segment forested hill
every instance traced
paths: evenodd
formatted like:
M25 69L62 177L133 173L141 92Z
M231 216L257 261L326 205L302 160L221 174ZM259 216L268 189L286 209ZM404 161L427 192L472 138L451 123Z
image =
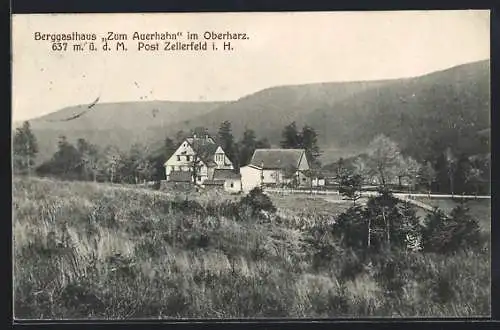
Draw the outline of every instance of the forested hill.
M205 126L214 132L222 121L229 120L236 136L240 135L246 127L254 129L258 136L267 137L273 145L278 145L281 138L281 128L292 121L296 121L298 125L308 124L318 131L320 145L326 152L325 158L330 159L342 154L347 150L359 150L366 146L375 135L383 133L399 142L403 150L420 159L428 158L434 153L449 146L457 152L476 152L481 145L477 132L490 127L490 113L489 60L462 65L414 78L380 81L314 84L294 86L282 86L263 90L222 106L211 112L193 119L190 123L195 126Z
M489 147L485 140L490 140L488 135L490 124L490 76L489 61L483 61L456 67L416 78L404 79L377 87L336 103L335 105L318 110L308 115L306 121L320 132L320 144L327 145L334 141L341 149L352 145L366 146L375 135L383 133L399 143L400 147L409 154L420 160L431 158L449 147L457 154L472 154L489 152Z
M399 143L404 151L419 160L426 159L450 146L455 153L483 153L488 151L488 144L481 141L488 138L488 134L479 134L490 127L490 64L488 60L458 66L415 78L380 81L312 84L292 86L282 86L265 89L232 102L218 103L139 102L108 104L97 104L96 108L79 118L66 122L53 122L47 119L57 119L76 112L76 108L67 109L30 121L43 151L50 156L57 146L57 137L63 133L71 140L81 137L97 145L115 144L122 148L127 148L137 141L161 141L167 136L174 137L177 131L203 126L216 133L221 121L231 121L234 137L239 139L245 128L253 129L258 138L268 138L272 145L279 145L282 128L293 120L299 125L307 124L315 128L318 134L320 146L324 151L323 163L330 162L352 150L361 151L375 135L383 133Z
M150 143L165 138L168 126L182 124L189 125L191 119L209 112L225 103L223 102L186 102L164 101L144 101L142 102L98 103L90 109L87 104L68 107L53 113L31 120L30 123L34 133L37 137L40 148L38 162L49 159L57 149L57 141L61 135L65 135L69 141L74 142L79 138L83 138L94 144L101 146L114 145L122 149L130 148L134 143ZM75 119L67 121L63 120L72 117L88 109L86 113Z

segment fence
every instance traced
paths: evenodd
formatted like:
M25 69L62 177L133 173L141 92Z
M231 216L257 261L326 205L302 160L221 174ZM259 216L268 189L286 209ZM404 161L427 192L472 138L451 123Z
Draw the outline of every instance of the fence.
M325 190L303 189L281 188L269 188L268 187L264 188L264 192L276 193L284 195L291 194L303 194L322 195L339 195L339 192L334 190Z
M487 195L483 195L447 194L437 194L415 193L393 193L394 196L400 198L405 198L410 199L418 197L433 198L445 198L468 199L491 199L491 196ZM325 195L339 195L339 191L335 190L328 190L306 189L280 188L269 187L265 187L264 191L272 193L287 194L302 194ZM375 196L379 193L375 191L363 191L359 194L364 197Z

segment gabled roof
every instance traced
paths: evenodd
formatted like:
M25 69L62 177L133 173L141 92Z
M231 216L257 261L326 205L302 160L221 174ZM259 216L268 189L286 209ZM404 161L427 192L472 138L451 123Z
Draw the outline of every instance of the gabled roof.
M176 182L191 182L192 180L192 176L191 172L185 171L171 171L169 174L169 181Z
M254 153L250 162L250 166L251 165L258 168L269 169L275 169L298 168L301 159L305 152L305 149L256 149Z
M236 179L240 179L241 177L242 176L238 173L235 173L233 170L229 169L215 169L214 171L213 178L214 182L216 180Z
M198 138L192 137L187 139L186 139L194 151L207 166L216 165L214 158L215 153L219 146L210 138Z

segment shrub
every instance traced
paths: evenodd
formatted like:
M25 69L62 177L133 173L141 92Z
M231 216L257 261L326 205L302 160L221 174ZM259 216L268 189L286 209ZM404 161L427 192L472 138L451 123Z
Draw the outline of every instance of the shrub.
M186 199L182 200L175 200L171 202L171 206L173 210L176 210L181 212L185 214L192 214L203 215L207 212L206 211L202 205L198 202L194 200L191 200Z
M458 204L451 212L448 218L443 211L436 209L426 217L426 224L422 231L422 240L424 251L428 252L451 253L470 248L474 249L480 247L481 243L481 234L479 225L476 219L472 218L467 207L463 204Z
M362 184L362 179L361 175L346 172L341 175L340 179L339 192L345 198L352 201L354 206L357 200L361 198L360 192Z
M367 248L368 236L368 224L365 210L359 206L353 206L341 214L339 216L334 228L334 234L339 240L343 246L350 248L361 250Z
M155 181L152 186L152 189L155 190L160 190L161 186L161 181Z
M276 208L273 204L272 201L260 188L256 187L249 192L249 194L242 198L239 204L244 207L246 206L250 208L253 214L254 215L258 215L263 211L274 213L276 212Z
M370 197L367 203L366 207L353 206L338 216L338 220L335 226L335 234L340 240L345 247L352 248L361 251L369 250L376 251L383 248L396 249L415 249L419 247L420 229L419 219L414 208L410 204L402 202L387 191L381 191L379 195L374 197Z

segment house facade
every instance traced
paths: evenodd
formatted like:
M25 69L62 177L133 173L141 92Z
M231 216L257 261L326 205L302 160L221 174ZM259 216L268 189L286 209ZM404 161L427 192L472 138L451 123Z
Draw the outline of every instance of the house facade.
M292 185L296 187L311 187L311 180L307 174L310 166L304 149L256 149L249 164L240 169L241 174L242 188L245 192L259 186L281 186Z
M231 193L236 193L242 191L242 187L241 174L237 173L230 169L215 169L212 178L205 181L204 184L205 187L221 189Z
M206 135L202 137L194 136L188 138L182 142L174 153L164 164L166 177L167 182L174 182L179 179L185 181L186 177L190 177L190 183L194 179L196 184L203 185L205 181L213 179L214 172L218 169L229 170L233 170L234 168L232 163L226 155L224 151L210 136ZM193 171L196 175L193 179Z

